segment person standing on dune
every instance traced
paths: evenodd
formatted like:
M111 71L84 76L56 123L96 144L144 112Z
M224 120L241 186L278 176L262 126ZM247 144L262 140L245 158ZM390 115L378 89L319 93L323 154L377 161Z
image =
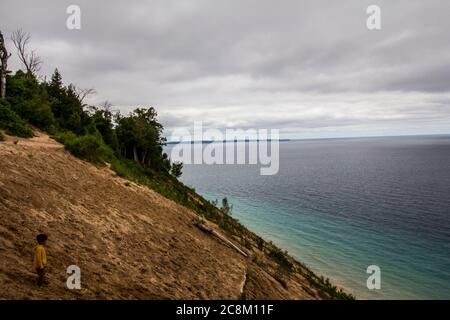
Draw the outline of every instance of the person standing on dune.
M44 277L46 272L47 262L47 258L45 246L46 242L48 238L46 234L39 234L36 238L38 243L35 247L34 260L34 265L36 272L38 276L37 283L40 288L44 282Z

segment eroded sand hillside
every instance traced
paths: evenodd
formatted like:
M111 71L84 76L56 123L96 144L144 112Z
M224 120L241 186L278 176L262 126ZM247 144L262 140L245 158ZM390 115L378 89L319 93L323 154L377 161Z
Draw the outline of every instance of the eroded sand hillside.
M8 137L0 145L0 298L5 299L237 299L245 286L247 298L297 298L316 298L315 290L307 287L300 276L292 278L286 286L231 247L194 226L196 214L146 188L118 177L107 167L98 167L71 156L62 146L43 133L37 133L37 137L30 139ZM48 233L49 284L41 288L36 287L32 259L36 233ZM66 267L74 264L81 268L81 290L69 290L66 286Z

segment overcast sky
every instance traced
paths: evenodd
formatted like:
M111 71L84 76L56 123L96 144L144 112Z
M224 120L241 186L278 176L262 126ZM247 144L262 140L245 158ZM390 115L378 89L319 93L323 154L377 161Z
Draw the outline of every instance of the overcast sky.
M388 1L366 0L324 1L205 0L113 1L41 1L0 0L0 28L7 37L14 29L21 28L32 35L32 44L44 61L41 74L49 76L57 66L66 82L72 82L81 87L94 87L98 93L88 101L96 105L108 99L117 109L129 110L137 106L153 106L157 108L161 121L169 132L177 127L192 128L194 120L201 120L210 128L279 128L283 138L299 138L440 133L450 133L450 0L404 0ZM381 7L382 30L372 32L366 28L366 7L374 3ZM66 7L75 3L81 7L81 30L66 29ZM14 70L20 66L15 56L9 67Z

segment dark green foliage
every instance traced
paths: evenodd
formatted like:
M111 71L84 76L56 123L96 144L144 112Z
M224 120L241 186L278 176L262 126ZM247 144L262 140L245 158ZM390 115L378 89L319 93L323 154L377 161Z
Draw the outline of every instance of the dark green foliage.
M6 99L10 104L13 111L23 119L36 126L42 129L49 129L54 123L54 119L50 104L50 100L46 90L34 77L25 74L21 71L18 71L14 76L8 76L7 82Z
M2 105L5 110L2 114L4 128L9 134L24 136L31 136L31 131L27 126L26 121L56 136L74 154L89 161L97 162L110 161L113 154L118 159L134 160L147 174L164 173L168 175L172 167L167 154L163 153L163 146L166 139L161 136L163 127L156 119L157 114L154 108L139 108L133 111L129 116L114 115L107 109L103 110L90 106L91 113L84 110L82 102L79 98L76 87L72 85L64 86L60 72L56 69L50 81L41 83L31 75L27 75L19 70L13 76L8 76L7 99ZM175 177L179 177L181 173L181 166L176 163L173 167L173 173Z
M183 163L181 162L174 162L172 165L170 173L174 176L174 177L179 178L182 174Z
M229 202L227 198L228 197L226 197L222 199L222 205L221 209L225 214L230 215L232 214L232 209L233 207Z
M66 133L60 134L55 137L58 141L63 142L66 149L76 156L94 163L102 163L111 161L113 157L113 151L107 146L106 146L101 137L100 134L88 134L81 136L77 136L70 132Z
M53 73L49 85L49 92L52 96L57 97L61 94L61 90L62 90L64 86L62 80L62 76L57 68L56 68Z
M50 82L43 84L50 97L50 105L58 128L65 130L69 130L77 134L81 135L86 133L86 128L90 125L91 120L88 114L83 110L83 106L76 93L76 88L72 85L65 87L62 82L62 78L57 68L56 69Z
M0 133L0 141L4 141L5 139L5 138L1 132Z
M305 275L305 277L311 285L319 289L318 293L323 299L327 299L350 300L355 300L354 296L343 291L343 290L332 285L328 278L325 278L322 276L319 277L312 272L313 271L308 270L308 271Z
M17 115L11 108L9 103L4 99L0 99L0 128L4 130L7 134L12 135L23 137L32 137L33 133L28 124Z
M169 159L166 154L161 151L166 139L161 136L163 127L156 119L157 114L154 108L152 107L147 109L143 108L136 108L129 116L125 117L119 114L116 117L117 126L115 130L119 146L120 155L127 159L131 159L139 163L146 168L148 167L161 172L168 172L171 168Z
M256 240L257 242L257 246L259 250L263 251L264 249L264 245L265 243L263 239L259 237L258 236Z
M105 143L110 146L113 151L118 152L119 150L119 145L116 133L113 127L113 117L112 113L108 110L102 110L95 107L91 109L94 111L91 118L94 126L100 133Z
M292 262L288 259L287 254L280 249L276 247L272 247L269 252L269 256L275 260L282 267L287 271L290 272L294 271L293 270L293 266Z

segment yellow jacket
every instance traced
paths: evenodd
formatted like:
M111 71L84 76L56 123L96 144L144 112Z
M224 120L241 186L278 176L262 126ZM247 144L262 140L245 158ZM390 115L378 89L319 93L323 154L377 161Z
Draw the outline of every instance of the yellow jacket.
M47 266L47 259L45 247L42 245L36 245L35 249L34 262L34 267L37 268L41 269Z

